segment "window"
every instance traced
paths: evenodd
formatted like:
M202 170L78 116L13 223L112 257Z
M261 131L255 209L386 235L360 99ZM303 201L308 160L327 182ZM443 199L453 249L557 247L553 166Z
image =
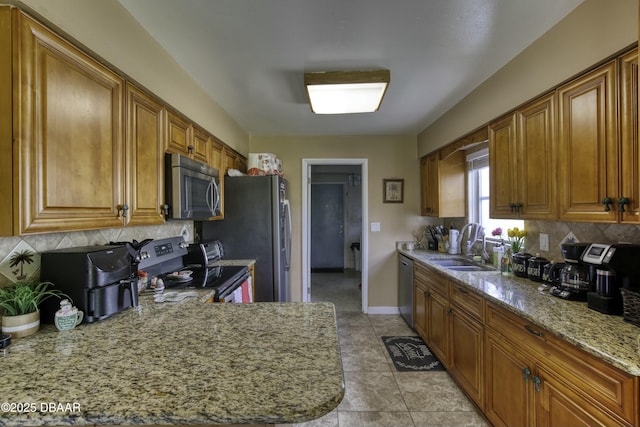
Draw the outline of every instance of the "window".
M503 238L506 238L507 229L516 227L520 228L524 228L524 220L518 220L496 219L490 218L490 177L489 170L488 149L486 148L479 151L471 153L467 156L468 172L468 181L469 221L479 223L484 227L487 238L491 238L491 232L499 227L503 229Z

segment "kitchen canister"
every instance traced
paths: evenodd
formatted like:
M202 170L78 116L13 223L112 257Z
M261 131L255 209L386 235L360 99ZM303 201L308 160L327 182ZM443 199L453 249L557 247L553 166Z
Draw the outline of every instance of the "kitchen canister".
M528 277L527 269L528 263L528 259L532 257L532 255L527 253L523 253L519 253L513 254L512 258L513 262L513 274L516 276L526 278Z
M60 308L55 314L54 322L57 329L61 331L69 330L73 329L82 322L83 318L83 312L79 310L74 306L72 306L70 301L64 298L60 303Z
M544 282L544 266L550 262L538 253L537 252L536 256L532 257L527 260L527 275L530 280L537 282Z

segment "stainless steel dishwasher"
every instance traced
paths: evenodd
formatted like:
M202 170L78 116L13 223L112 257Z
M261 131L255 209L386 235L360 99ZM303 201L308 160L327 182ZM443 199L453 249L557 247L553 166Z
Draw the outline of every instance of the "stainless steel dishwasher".
M401 254L398 254L399 265L398 272L399 279L398 282L398 302L400 314L409 326L413 328L414 324L413 315L413 261L409 258Z

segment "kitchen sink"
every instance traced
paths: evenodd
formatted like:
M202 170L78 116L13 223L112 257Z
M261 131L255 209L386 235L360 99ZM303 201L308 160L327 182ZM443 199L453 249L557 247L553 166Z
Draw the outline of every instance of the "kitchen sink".
M431 262L435 264L446 268L450 270L457 271L491 271L495 270L492 266L484 265L479 264L467 259L461 258L454 258L452 259L447 259L431 260Z

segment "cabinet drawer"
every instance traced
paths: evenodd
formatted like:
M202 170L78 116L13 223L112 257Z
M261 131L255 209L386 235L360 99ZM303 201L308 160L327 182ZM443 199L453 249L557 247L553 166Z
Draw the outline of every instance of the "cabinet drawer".
M415 280L426 285L433 291L437 292L446 297L448 293L448 280L444 277L438 273L418 263L414 263L414 280Z
M474 293L464 286L454 282L450 282L450 293L449 297L451 302L464 310L476 319L482 321L483 317L483 297Z
M524 350L528 352L536 351L543 356L548 339L549 333L545 330L532 324L526 320L491 303L487 302L485 309L485 325L493 329L505 337L516 342L520 343Z

